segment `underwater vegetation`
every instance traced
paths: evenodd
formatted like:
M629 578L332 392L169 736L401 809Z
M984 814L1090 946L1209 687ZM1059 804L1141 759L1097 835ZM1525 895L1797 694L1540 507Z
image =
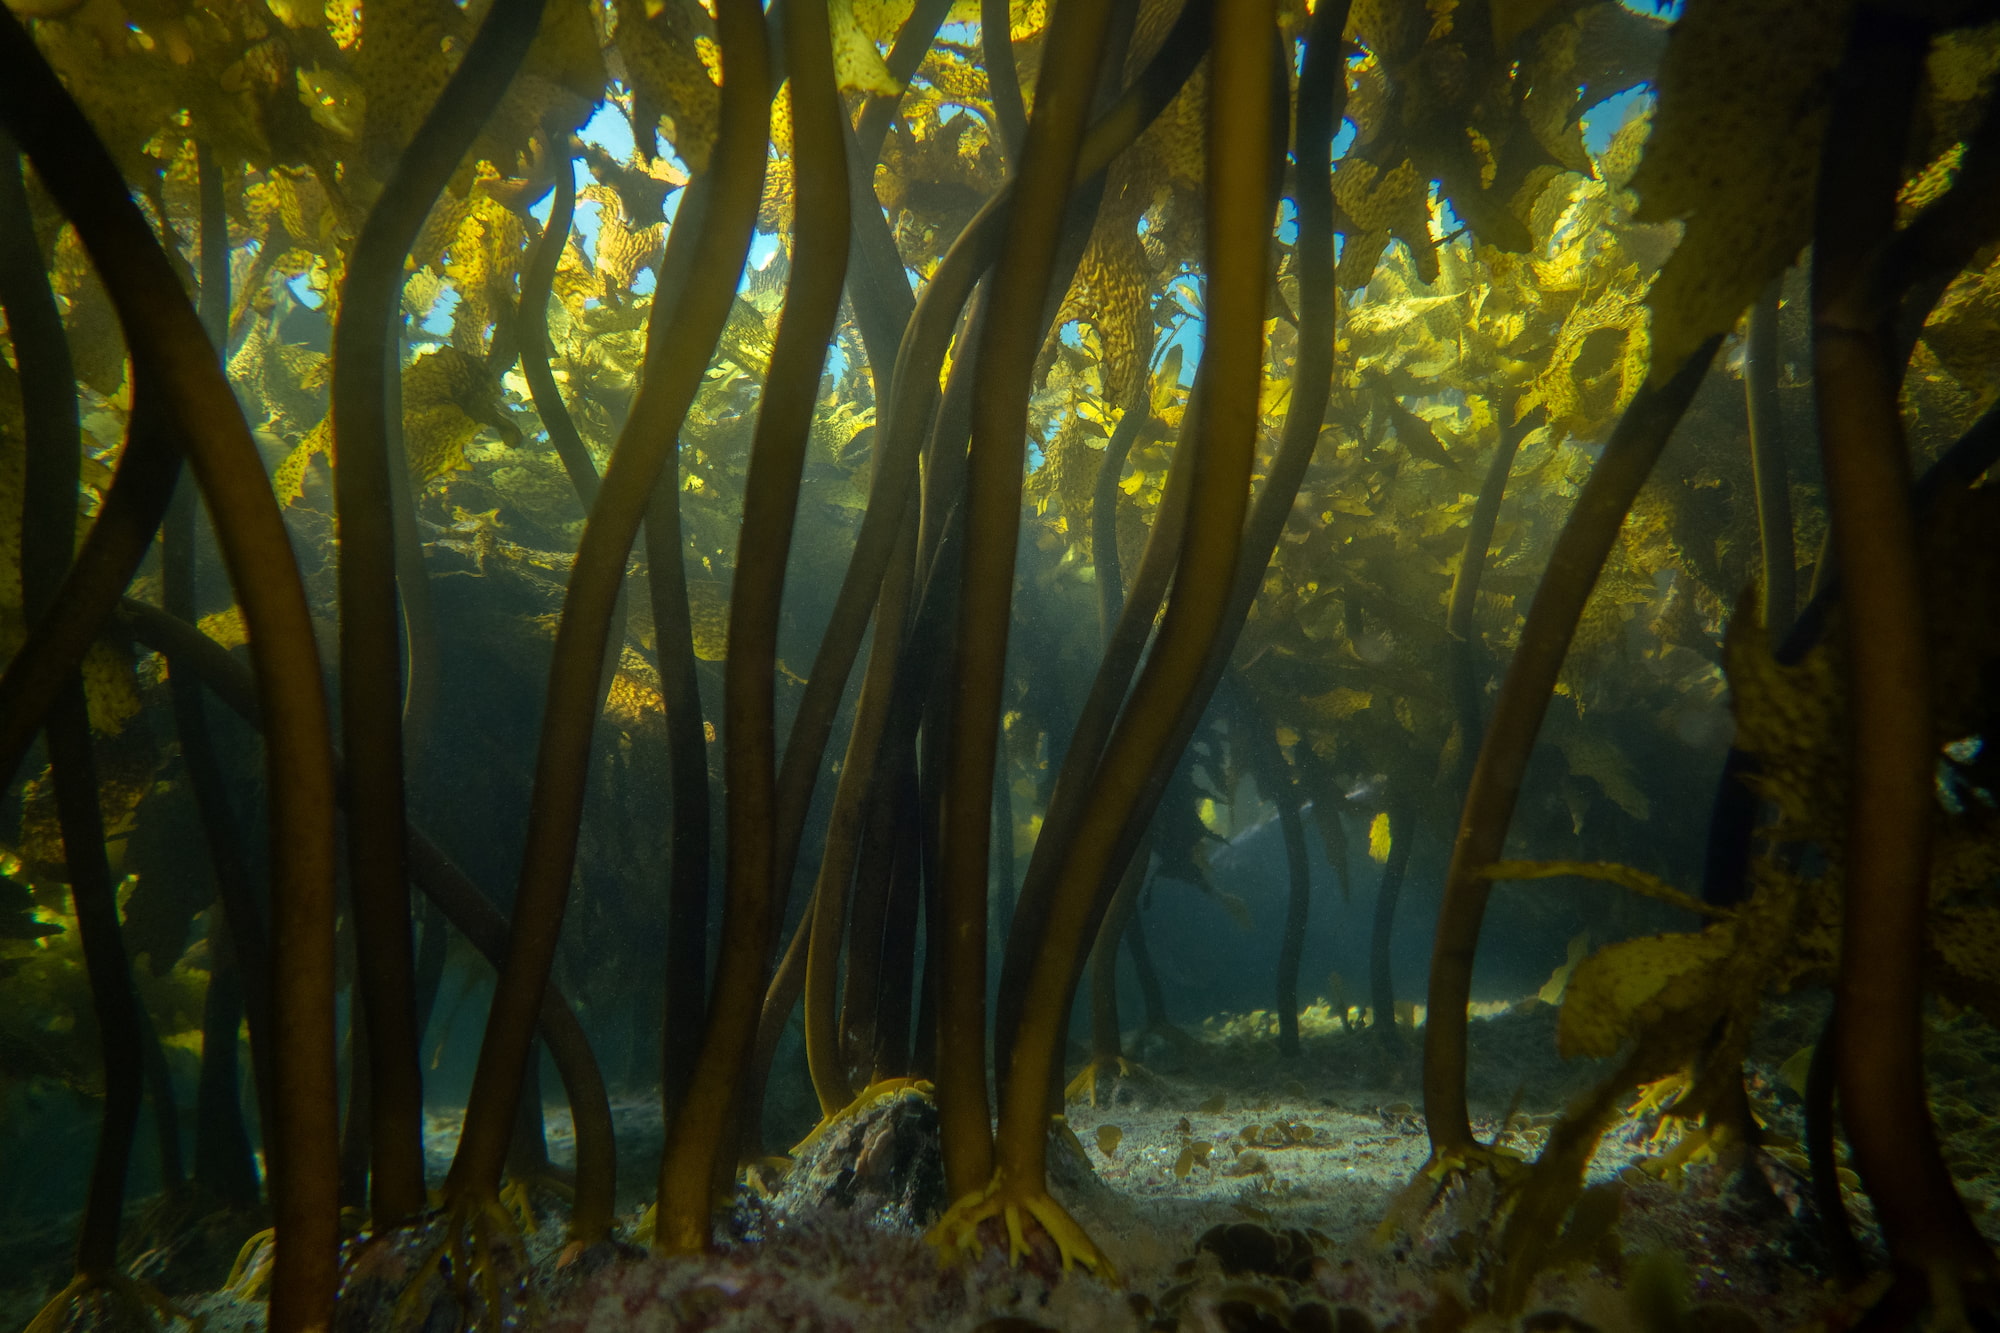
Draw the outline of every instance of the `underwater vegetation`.
M135 1246L264 1309L269 1330L555 1326L708 1327L759 1299L772 1328L974 1319L1021 1267L1079 1327L1455 1329L1478 1317L1587 1328L1536 1306L1549 1273L1617 1260L1618 1186L1591 1177L1593 1155L1636 1122L1668 1147L1656 1176L1708 1161L1779 1211L1765 1163L1790 1153L1835 1328L2000 1327L2000 1261L1940 1141L1975 1124L2000 985L2000 12L1952 0L1014 0L8 0L0 20L0 772L0 1118L53 1098L95 1133L81 1184L20 1154L0 1165L6 1198L79 1211L70 1274L31 1328L165 1327L186 1317L133 1262ZM1331 1048L1414 1076L1390 1121L1425 1143L1377 1231L1392 1253L1447 1252L1469 1278L1362 1313L1359 1269L1277 1215L1201 1229L1173 1297L1119 1296L1116 1249L1074 1202L1147 1153L1168 1177L1271 1178L1270 1159L1333 1148L1329 1128L1288 1103L1229 1133L1097 1119L1085 1148L1063 1111L1153 1086L1140 1049L1190 1050L1199 984L1163 985L1146 933L1178 892L1247 916L1226 854L1271 820L1286 869L1257 1014L1222 1028L1297 1071ZM1584 1070L1559 1113L1485 1107L1468 1061L1529 1031ZM1311 999L1316 865L1376 884L1363 963ZM1793 1062L1800 1151L1771 1129L1752 1041L1820 990L1833 1001ZM1626 1273L1634 1328L1735 1327L1659 1255ZM1506 1012L1474 970L1496 930L1570 950L1538 996ZM764 1225L770 1207L869 1194L899 1226L871 1235ZM1435 907L1422 981L1396 975L1398 916ZM573 1167L552 1162L543 1059L568 1103ZM614 1096L657 1102L649 1152L633 1154ZM1121 949L1146 998L1141 1040L1118 1013ZM448 1090L464 1113L445 1169L430 1120Z

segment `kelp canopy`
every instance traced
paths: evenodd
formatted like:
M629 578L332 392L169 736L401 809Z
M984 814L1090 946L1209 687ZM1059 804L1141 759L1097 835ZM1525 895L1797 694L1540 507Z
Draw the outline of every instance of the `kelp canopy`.
M601 1058L623 1040L622 1080L658 1081L667 1125L651 1243L699 1253L740 1163L756 1161L778 1040L801 1003L811 1086L827 1119L915 1078L934 1082L950 1206L932 1236L949 1253L1047 1234L1067 1265L1110 1266L1045 1186L1073 996L1096 948L1094 1080L1121 1056L1108 972L1151 864L1201 877L1205 842L1275 806L1296 871L1274 993L1284 1048L1296 1055L1306 815L1344 868L1349 814L1398 879L1420 828L1457 827L1428 980L1423 1082L1434 1181L1492 1176L1500 1311L1550 1256L1594 1145L1629 1087L1684 1076L1678 1114L1755 1145L1740 1069L1761 994L1828 983L1838 999L1814 1085L1829 1180L1833 1097L1888 1248L1880 1327L2000 1300L1994 1261L1939 1159L1919 1063L1925 990L2000 1018L1993 747L2000 634L1995 457L2000 25L1978 4L1688 0L1677 13L1596 0L474 0L11 0L0 28L0 286L10 353L0 372L0 750L21 786L0 902L0 1006L11 1076L65 1080L102 1098L73 1284L42 1323L136 1297L116 1258L133 1135L150 1086L169 1189L269 1219L271 1328L328 1325L346 1202L370 1212L348 1281L471 1266L465 1318L509 1318L502 1179L546 1166L515 1124L546 1043L577 1122L572 1246L613 1236L615 1156ZM1473 1138L1464 1082L1472 961L1492 881L1563 874L1605 877L1707 923L1574 956L1558 1034L1565 1052L1620 1060L1526 1167ZM499 976L442 1205L425 1189L421 1042L456 937ZM166 1045L200 1050L195 1162L182 1170ZM1388 885L1378 902L1375 1025L1395 1041ZM1726 687L1738 746L1714 789Z

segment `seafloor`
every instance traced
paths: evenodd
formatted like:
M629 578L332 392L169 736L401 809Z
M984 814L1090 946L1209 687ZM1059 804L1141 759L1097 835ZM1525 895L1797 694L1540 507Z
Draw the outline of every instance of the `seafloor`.
M1753 1103L1766 1125L1767 1146L1749 1173L1674 1151L1679 1125L1642 1110L1607 1136L1590 1167L1594 1220L1508 1315L1489 1313L1496 1275L1492 1239L1477 1226L1492 1204L1478 1187L1404 1193L1424 1164L1428 1144L1416 1109L1419 1033L1395 1047L1315 1006L1304 1015L1302 1056L1281 1059L1270 1014L1213 1019L1193 1032L1140 1033L1127 1039L1133 1065L1069 1102L1068 1136L1054 1152L1056 1192L1118 1269L1117 1285L1063 1274L1044 1244L1017 1268L995 1255L980 1264L943 1266L921 1232L942 1201L932 1111L919 1097L892 1095L825 1136L784 1175L758 1172L727 1225L736 1240L706 1261L666 1261L614 1246L564 1261L560 1194L534 1194L516 1321L566 1333L594 1330L1185 1330L1451 1333L1455 1330L1781 1330L1846 1327L1866 1293L1843 1293L1831 1280L1799 1153L1799 1057L1824 1019L1825 999L1807 995L1768 1009L1750 1063ZM1481 1136L1531 1157L1565 1104L1605 1071L1555 1057L1553 1008L1529 1001L1473 1022L1470 1085ZM1961 1190L1989 1233L2000 1239L2000 1038L1975 1016L1934 1016L1929 1054L1934 1108ZM132 1265L214 1333L261 1328L261 1305L223 1290L221 1223L172 1221L157 1201L132 1211ZM0 1237L0 1326L17 1326L62 1278L55 1232ZM617 1104L622 1178L635 1199L654 1175L661 1123L649 1098ZM390 1328L414 1313L356 1295L343 1311L343 1329ZM458 1132L455 1114L433 1112L428 1143L440 1179ZM565 1166L572 1148L566 1112L548 1108L550 1159ZM1869 1244L1868 1205L1845 1171L1848 1206ZM440 1307L423 1324L449 1329L459 1312Z

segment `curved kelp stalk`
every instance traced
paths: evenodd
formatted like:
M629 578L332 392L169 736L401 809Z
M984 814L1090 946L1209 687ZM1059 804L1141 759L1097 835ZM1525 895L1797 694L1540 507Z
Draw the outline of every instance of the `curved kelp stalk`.
M1780 427L1778 386L1780 277L1772 280L1751 307L1747 320L1743 369L1760 549L1760 576L1767 633L1782 655L1799 613L1788 461ZM1705 853L1703 899L1715 906L1739 904L1748 893L1747 869L1755 839L1759 802L1747 781L1755 763L1746 752L1733 746L1726 756L1711 809ZM1826 560L1831 547L1823 547L1815 572L1815 600L1827 589Z
M811 925L806 958L804 1032L809 1072L824 1117L831 1117L851 1103L854 1093L835 1003L841 942L848 925L848 890L854 877L890 718L914 576L915 522L906 514L903 540L885 582L876 613L877 628L842 763L811 906ZM853 973L857 935L848 955Z
M937 626L942 617L932 599L951 578L934 569L910 622L907 637L895 659L895 675L884 732L874 744L875 763L882 764L884 756L903 756L896 761L915 769L909 753L927 695L932 667L939 653ZM807 953L817 918L817 882L813 901L802 914L766 989L744 1106L746 1140L760 1136L765 1085L785 1026L806 985ZM885 966L881 988L893 992L892 972L904 964L895 951L904 924L911 928L909 938L914 939L914 911L909 922L898 921L892 889L883 943ZM898 548L898 559L916 531L917 515L913 510L905 512L905 536ZM878 1043L897 1039L879 1037L881 1025L907 1021L907 1015L893 1010L878 1016ZM895 774L894 769L882 769L879 781L914 782L914 771ZM896 834L911 841L903 852L913 852L922 839L914 824ZM907 1049L907 1030L900 1039ZM899 821L909 814L899 809ZM901 989L907 995L907 975ZM877 669L871 654L870 671ZM895 864L903 864L900 851ZM837 789L836 806L842 801Z
M1100 648L1108 648L1124 605L1123 573L1117 543L1117 502L1124 465L1143 432L1150 435L1150 387L1136 394L1110 435L1092 488L1091 537L1099 622Z
M334 1032L333 772L331 739L308 607L283 521L249 430L198 317L104 147L12 14L0 16L0 119L14 133L80 236L118 313L138 384L157 385L158 410L185 451L205 495L248 634L266 723L275 955L287 960L273 996L274 1123L269 1152L276 1237L269 1326L275 1333L322 1326L330 1320L338 1239ZM74 568L61 595L67 599L79 576Z
M334 1061L334 893L332 748L311 619L286 530L252 437L195 311L99 139L17 21L0 15L0 118L16 136L81 238L116 309L132 361L133 384L156 383L161 412L201 483L248 632L271 742L267 747L274 912L272 946L287 962L274 998L274 1124L268 1140L272 1170L272 1210L278 1226L269 1316L274 1333L325 1324L332 1306L338 1227ZM64 582L65 609L94 628L103 616L69 599L80 577L81 559Z
M1060 0L1051 19L1034 115L1020 151L1006 238L995 267L978 348L979 377L973 386L973 433L966 479L966 537L950 675L956 684L946 759L941 841L937 1084L947 1191L954 1198L977 1192L992 1170L986 1075L986 920L991 808L1019 527L1029 392L1073 176L1112 9L1109 0Z
M1854 1231L1839 1175L1840 1163L1836 1106L1837 1082L1837 1023L1830 1012L1809 1059L1804 1094L1802 1144L1808 1159L1817 1232L1830 1257L1835 1277L1845 1286L1852 1287L1866 1277L1867 1263Z
M1024 96L1013 51L1009 0L980 0L980 40L1001 151L1011 174L1017 177L1022 173L1029 126Z
M1813 253L1814 379L1832 530L1843 585L1849 741L1841 964L1835 984L1835 1052L1840 1110L1855 1164L1880 1221L1897 1281L1863 1326L1898 1329L1916 1320L1920 1309L1991 1314L2000 1298L2000 1262L1968 1214L1941 1154L1924 1084L1922 1011L1937 747L1922 583L1898 393L1903 368L1894 360L1891 324L1900 287L1879 285L1869 266L1893 232L1904 150L1931 35L1915 19L1863 6L1851 32L1822 162Z
M247 1023L257 1108L266 1137L269 1132L270 959L264 914L245 857L201 691L191 678L169 676L169 689L176 733L216 887L221 916L210 918L216 964L205 999L201 1078L197 1094L196 1187L232 1209L249 1210L259 1202L259 1187L242 1110L237 1071L237 1028ZM198 313L219 353L226 347L230 289L228 227L221 169L205 143L196 144L200 208ZM163 606L191 624L199 615L195 593L200 507L192 482L182 482L162 526L161 580Z
M1251 731L1250 744L1260 786L1277 809L1288 874L1288 889L1285 918L1276 969L1276 1011L1279 1023L1278 1048L1281 1056L1291 1060L1300 1056L1298 981L1310 911L1311 891L1310 863L1301 811L1303 796L1288 768L1267 720L1252 716L1246 722Z
M408 465L390 457L387 378L394 373L392 324L400 302L404 262L428 212L517 71L538 28L544 0L495 0L464 58L390 175L361 229L346 269L332 341L331 417L337 457L334 485L339 554L341 720L346 764L347 845L359 960L357 990L369 1040L372 1218L377 1230L392 1229L423 1211L422 1084L413 1018L413 952L405 861L405 774L402 727L403 698L391 469Z
M1301 306L1291 400L1279 445L1246 520L1229 602L1216 631L1202 676L1184 704L1175 729L1120 836L1114 864L1133 852L1172 778L1177 758L1183 753L1219 685L1293 509L1320 434L1332 388L1336 294L1333 278L1332 138L1344 112L1346 87L1339 47L1347 6L1332 2L1316 12L1308 37L1297 112L1299 220L1297 255L1301 285ZM1272 130L1284 128L1273 107ZM1283 91L1275 78L1270 85L1274 96ZM1276 162L1277 141L1268 148Z
M0 676L0 774L10 785L34 737L148 552L172 499L182 459L170 426L157 412L135 413L110 486L51 607L34 624ZM151 368L135 359L132 374L135 404L156 392L140 376Z
M707 739L689 603L679 505L678 447L667 453L646 510L643 539L667 736L669 784L669 847L665 955L666 979L662 1011L662 1123L673 1123L692 1077L706 1012L712 819ZM690 183L660 265L653 321L671 320L704 232L715 180L705 176Z
M894 797L901 779L895 767L908 756L882 754L866 804L854 864L852 899L848 909L848 944L839 985L839 1004L835 1021L839 1053L850 1088L870 1082L877 1004L881 986L882 946L896 847L897 812Z
M123 941L112 873L108 863L82 678L72 671L47 719L48 750L63 850L98 1035L104 1083L102 1112L75 1253L75 1278L38 1316L31 1327L60 1327L76 1303L124 1295L117 1260L127 1176L141 1103L141 1017ZM20 377L26 441L20 536L20 565L24 608L31 618L45 614L60 585L74 546L80 471L80 420L67 338L34 234L20 156L10 138L0 134L0 296Z
M1176 584L1161 630L1098 769L1098 793L1064 858L1029 991L1048 1000L1024 1008L1002 1104L992 1175L977 1191L959 1196L933 1233L940 1243L960 1250L979 1250L981 1222L1002 1217L1016 1239L1029 1216L1050 1233L1065 1259L1108 1274L1110 1264L1047 1192L1048 1105L1055 1061L1068 1019L1068 998L1099 903L1099 888L1152 772L1176 733L1182 709L1201 683L1213 641L1228 608L1248 504L1263 356L1262 321L1272 227L1273 5L1245 1L1216 29L1212 54L1205 189L1208 295L1200 451ZM1037 100L1038 112L1048 112L1055 98L1057 28ZM953 940L966 933L960 898L951 903ZM1040 157L1031 138L1027 179ZM964 772L954 752L953 793ZM963 978L947 970L946 993ZM968 538L969 555L981 546L976 532ZM961 652L977 637L961 633ZM961 709L971 712L973 701L962 693Z
M868 363L872 389L878 402L886 400L902 336L909 326L915 303L889 220L874 186L875 163L854 133L845 136L851 247L847 278L847 293Z
M1648 382L1634 397L1604 448L1555 545L1497 699L1470 780L1447 875L1430 967L1424 1046L1424 1109L1435 1161L1469 1162L1479 1154L1470 1126L1465 1087L1466 1027L1473 960L1490 884L1482 872L1500 857L1529 759L1571 637L1628 510L1700 384L1720 339L1712 337L1669 376Z
M731 1114L742 1098L741 1079L753 1047L779 898L770 828L776 804L775 677L781 600L808 438L845 278L849 239L844 116L834 72L829 9L817 0L800 0L788 8L787 53L794 119L795 229L792 266L752 443L731 608L725 690L728 857L721 947L702 1045L685 1099L669 1132L661 1173L654 1245L667 1253L697 1253L709 1244L714 1180L721 1168L734 1168Z
M1526 420L1515 420L1511 402L1506 408L1496 447L1467 525L1459 561L1449 591L1446 627L1450 677L1457 714L1460 771L1468 773L1482 742L1484 729L1479 666L1483 655L1476 624L1477 596L1489 556L1491 543L1515 455L1529 428Z
M399 310L392 324L389 354L389 370L384 384L389 456L399 463L390 469L390 493L394 530L397 595L406 656L406 668L401 707L405 753L424 754L429 748L441 683L441 646L417 509L419 490L407 464L402 368L408 320ZM422 1037L421 1019L418 1015L417 1036Z
M1108 655L1125 607L1122 569L1116 542L1117 503L1122 469L1144 425L1150 426L1150 384L1144 380L1109 438L1092 487L1091 537L1101 650ZM1093 943L1088 965L1091 985L1091 1061L1080 1081L1087 1083L1092 1104L1096 1104L1098 1079L1109 1069L1125 1072L1117 995L1117 952L1127 924L1134 918L1150 859L1150 852L1142 849L1125 869ZM1017 906L1012 869L1012 815L1005 822L995 819L1009 871L1003 885L1010 891L998 919L1012 922ZM1131 675L1129 665L1120 678L1120 702ZM996 805L1005 787L1004 779L996 791ZM1102 743L1091 753L1092 768Z
M469 1221L494 1214L522 1078L560 932L577 846L606 640L623 579L626 558L730 308L761 189L768 121L765 37L761 19L739 2L718 6L724 68L723 119L713 170L713 194L700 228L690 280L679 302L656 301L639 387L582 536L568 585L550 669L526 837L508 948L479 1054L460 1145L446 1183L447 1204ZM588 1243L602 1238L578 1233L575 1239Z
M1126 866L1093 941L1088 962L1090 985L1090 1063L1070 1086L1083 1085L1093 1106L1097 1104L1099 1081L1111 1070L1125 1076L1132 1068L1124 1058L1117 990L1117 961L1119 944L1138 907L1150 868L1150 849L1142 845Z
M548 307L556 272L571 234L576 204L574 158L565 151L557 161L550 217L522 275L522 292L513 326L519 346L519 362L534 405L583 510L589 512L601 483L593 458L578 432L551 369L552 348L548 327ZM622 596L615 609L608 637L610 648L600 684L599 710L608 694L626 643L627 599ZM698 819L704 840L699 859L705 864L700 886L706 892L706 780L697 785L704 800ZM544 127L544 137L573 150L576 141L554 125ZM691 689L693 732L701 732L698 690ZM673 719L673 741L680 742L681 715L690 710L677 706ZM684 1071L690 1061L668 1058L667 1069ZM697 968L691 987L699 995L702 977ZM670 671L662 679L680 679L679 673Z
M890 77L900 88L904 88L930 50L952 7L952 0L918 0L900 29L884 62ZM871 173L880 156L883 141L901 104L903 93L870 97L856 121L855 137L851 145L850 171L857 162Z
M1790 494L1790 477L1779 412L1778 377L1779 351L1778 334L1781 279L1773 279L1750 309L1745 342L1744 380L1759 534L1764 606L1767 631L1775 643L1785 639L1797 610L1795 550Z
M577 430L552 371L548 312L555 276L573 227L576 198L573 157L559 152L550 217L522 275L520 301L514 327L520 347L520 365L536 409L575 492L586 511L594 504L600 481L593 458Z

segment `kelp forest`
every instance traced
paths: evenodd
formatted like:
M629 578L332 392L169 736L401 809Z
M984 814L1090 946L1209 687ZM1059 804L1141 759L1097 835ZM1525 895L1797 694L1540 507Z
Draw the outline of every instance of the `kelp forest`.
M396 0L6 0L0 41L0 1074L0 1322L56 1330L1225 1330L1231 1333L2000 1329L2000 10L1968 0L400 0Z

